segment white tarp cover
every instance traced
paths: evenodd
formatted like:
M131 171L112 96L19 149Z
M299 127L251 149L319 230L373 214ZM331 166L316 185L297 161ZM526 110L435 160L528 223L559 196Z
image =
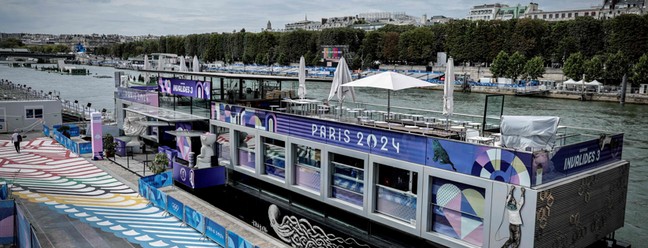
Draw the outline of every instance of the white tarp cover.
M532 150L551 149L551 148L555 142L556 134L559 122L559 117L543 116L502 116L501 131L502 146L509 148L512 148L524 150Z
M306 84L305 86L306 80L306 79L305 59L301 55L300 60L298 75L299 86L298 89L298 95L300 99L304 99L306 96Z

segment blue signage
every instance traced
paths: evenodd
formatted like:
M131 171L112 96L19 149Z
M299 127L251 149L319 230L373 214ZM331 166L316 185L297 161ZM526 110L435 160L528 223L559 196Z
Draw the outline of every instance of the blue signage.
M155 206L163 210L167 210L167 205L166 201L167 197L165 193L149 185L147 185L148 191L149 189L148 197L149 201Z
M195 210L188 206L185 206L184 217L185 223L190 226L194 228L200 232L203 233L205 232L204 219L203 215L199 212Z
M205 99L211 99L211 83L206 81L202 81L188 80L172 78L161 78L159 82L160 92L175 95L185 96L189 97Z
M79 143L79 154L87 154L92 153L92 143L87 142L85 143Z
M141 179L139 180L138 181L138 187L140 196L141 196L146 199L148 199L148 187L149 187L147 183L146 183Z
M167 210L170 213L174 216L182 221L184 216L184 204L181 202L170 196L167 196L168 205Z
M209 238L218 244L224 247L226 246L226 229L222 226L212 220L208 218L205 218L205 236Z
M49 137L50 135L50 129L47 125L43 125L43 132L44 136ZM2 129L1 126L0 129Z
M173 165L173 180L193 189L205 188L213 186L222 185L226 183L226 168L223 166L218 166L207 168L197 169L193 169L178 163L172 161Z
M228 230L227 233L227 248L238 248L238 244L239 236L235 233L231 231Z
M426 137L359 126L296 116L281 114L277 114L278 132L289 136L298 137L336 146L398 159L421 164L425 164L426 159L424 155L426 151Z

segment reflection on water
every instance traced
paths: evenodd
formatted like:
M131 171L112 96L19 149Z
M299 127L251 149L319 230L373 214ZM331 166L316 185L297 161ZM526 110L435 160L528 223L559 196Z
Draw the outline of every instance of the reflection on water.
M648 152L648 128L646 124L648 120L648 106L638 105L621 105L617 103L587 102L568 100L506 96L504 114L515 115L561 116L561 125L600 129L625 133L625 140L623 158L631 162L631 167L626 210L626 224L617 234L617 238L639 245L648 238L648 232L642 224L648 223L648 216L645 212L648 207L648 159L643 158ZM26 84L33 88L45 91L60 90L62 99L78 100L83 104L91 102L93 107L113 110L114 78L95 78L91 76L72 76L36 71L32 69L0 66L0 78L9 79L15 83ZM391 93L391 105L442 111L442 91L413 89ZM455 113L461 113L482 115L485 94L455 92ZM357 101L387 105L387 91L378 89L366 89L358 88L356 91ZM329 95L330 83L307 82L307 98L324 99ZM113 76L115 68L87 66L92 75L104 75ZM297 83L285 87L297 90ZM138 72L128 71L128 74L138 76Z

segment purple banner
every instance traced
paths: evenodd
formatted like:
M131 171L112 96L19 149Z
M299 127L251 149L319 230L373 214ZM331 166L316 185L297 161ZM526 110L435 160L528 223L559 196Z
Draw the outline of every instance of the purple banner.
M172 78L160 78L159 83L160 92L168 94L191 97L196 98L207 99L211 99L211 83L207 81L202 81L188 80Z
M178 163L173 163L173 177L174 181L178 182L184 185L193 189L203 188L225 184L226 180L226 171L224 166L218 166L209 168L197 169L192 169L188 167Z
M433 138L427 138L426 165L461 173L524 186L531 186L532 182L530 171L531 171L531 154L522 152L516 152L503 149L460 142Z
M192 146L191 137L185 136L177 136L176 139L176 143L178 151L178 157L186 161L189 161L189 154L192 150ZM191 131L192 127L191 123L176 123L176 131Z
M13 244L14 240L15 207L14 201L0 201L0 245L6 245Z
M219 103L212 106L214 119L221 121L301 138L345 148L439 168L450 170L465 174L526 186L532 186L531 166L532 154L525 152L519 152L451 140L434 138L387 130L318 119L252 109Z
M119 87L117 95L119 99L135 102L151 106L158 106L159 101L158 100L158 96L157 92L154 92L143 90Z
M539 183L536 184L546 183L578 172L596 167L616 161L620 161L622 157L623 139L623 134L611 136L605 136L601 138L567 146L561 147L551 156L542 152L537 152L533 154L533 168L537 175Z

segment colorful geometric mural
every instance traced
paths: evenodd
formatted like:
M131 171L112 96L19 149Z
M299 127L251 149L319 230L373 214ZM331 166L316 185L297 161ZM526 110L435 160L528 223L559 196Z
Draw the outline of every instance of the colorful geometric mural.
M15 152L12 144L6 141L0 141L0 181L4 181L12 185L13 196L46 206L60 214L64 214L139 245L145 247L218 247L216 244L204 239L202 234L190 227L186 226L179 220L151 204L126 185L114 178L85 159L70 152L49 138L39 138L21 143L23 148L20 154Z
M481 246L483 242L483 221L484 215L485 193L484 189L438 178L433 179L432 199L433 209L432 217L433 221L432 231L458 239L468 242L475 245Z
M473 165L471 174L473 175L498 181L511 183L524 186L530 186L531 182L529 172L522 161L510 151L499 149L489 149L478 154Z

